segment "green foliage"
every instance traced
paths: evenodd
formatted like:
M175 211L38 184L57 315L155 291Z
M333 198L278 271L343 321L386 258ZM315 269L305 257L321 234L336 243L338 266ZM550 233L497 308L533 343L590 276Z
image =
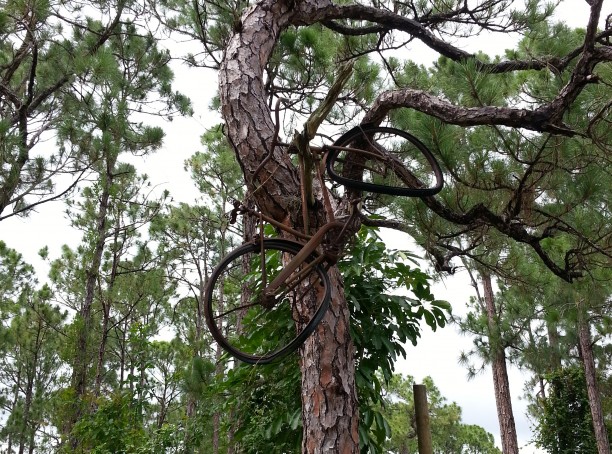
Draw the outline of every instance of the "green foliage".
M0 240L0 307L4 307L11 302L16 303L16 299L21 291L26 287L35 283L35 275L33 267L23 261L22 255L15 250L8 247L4 241Z
M190 171L192 179L198 189L202 194L207 205L212 205L212 210L218 214L226 211L226 203L231 199L240 200L244 191L241 171L232 148L223 133L221 124L209 129L202 135L201 141L206 150L197 152L185 162L185 169Z
M344 280L345 295L351 309L351 334L355 346L356 364L356 381L360 398L360 445L362 450L374 453L379 452L384 441L390 434L390 426L378 409L382 402L382 391L393 375L394 365L398 355L405 357L404 345L409 342L416 346L420 332L420 322L424 321L432 330L445 326L451 308L447 302L436 300L430 291L430 278L417 267L413 256L410 252L388 250L374 230L362 228L350 252L339 264Z
M57 307L51 304L52 292L46 284L36 289L37 282L31 266L23 261L21 255L0 241L0 406L6 414L0 429L0 441L5 444L11 444L21 450L34 450L40 444L47 441L36 435L43 426L50 423L51 403L47 396L62 383L64 377L63 366L58 354L61 344L60 329L66 317Z
M589 403L585 383L584 370L579 366L574 366L561 369L546 375L545 379L548 385L547 395L540 398L540 415L535 430L535 438L537 446L552 454L594 454L598 452L595 440L594 432Z
M243 365L228 370L225 377L215 389L216 393L221 392L226 398L219 409L224 417L223 425L227 430L231 430L241 452L254 454L264 452L278 453L301 452L302 431L300 386L300 371L295 357L289 357L281 363L254 367Z
M123 163L125 154L140 156L159 149L165 136L162 127L143 123L144 115L171 116L191 112L188 98L172 89L171 53L161 48L157 24L203 44L204 53L185 55L188 64L217 67L231 35L241 29L240 15L251 2L190 2L167 0L142 5L133 1L50 2L46 0L0 0L0 76L3 80L0 107L0 214L10 204L16 213L55 191L55 175L89 170L92 181L69 204L72 223L83 231L83 243L64 247L59 258L41 253L51 264L51 287L38 287L36 272L0 240L0 405L8 412L0 430L2 442L46 453L57 447L53 438L78 411L83 415L73 430L83 452L205 452L213 432L213 416L219 416L222 434L232 434L239 452L298 452L301 441L299 370L294 357L276 365L255 368L228 363L207 337L200 309L202 292L211 267L241 233L230 232L225 214L229 197L242 197L241 171L220 127L211 128L201 137L204 148L185 164L202 196L202 204L173 206L161 217L167 195L151 200L151 185L134 164ZM594 346L606 415L611 413L608 336L610 332L608 270L609 254L591 239L609 240L609 179L608 157L610 102L609 83L588 84L562 120L573 128L589 131L594 140L543 135L498 127L459 128L406 108L390 113L391 123L414 133L442 159L449 185L436 199L459 211L485 206L505 222L524 222L525 229L552 235L541 242L542 249L558 264L573 258L576 248L594 245L580 258L597 265L588 271L597 285L562 289L549 279L537 280L538 292L501 282L496 326L491 330L481 312L470 315L463 326L476 333L480 351L517 346L510 358L540 375L551 371L556 362L570 365L575 347L576 292L591 299L587 310L596 339ZM287 136L327 93L339 63L354 58L354 72L326 125L336 130L358 120L383 89L402 87L428 91L460 106L521 106L554 99L567 81L565 69L488 75L470 58L458 62L442 56L430 69L402 59L398 49L413 40L389 30L361 34L373 22L338 18L334 23L292 26L283 31L266 72L266 93L290 97L294 104L284 117ZM351 310L351 332L355 344L361 419L359 431L362 452L398 451L411 426L405 415L411 403L408 382L394 376L394 361L419 339L422 322L434 330L445 325L451 308L432 296L429 277L416 267L409 252L387 250L374 233L365 229L340 265ZM392 2L384 0L373 5L421 21L436 37L480 32L463 27L462 21L490 22L492 29L519 30L525 35L517 50L507 50L505 58L533 61L550 56L562 57L583 44L584 31L544 22L553 6L530 0L519 13L510 0L495 1L456 21L443 19L456 12L457 2L437 1ZM511 246L490 226L480 224L467 236L463 226L444 225L421 200L376 199L377 207L408 223L417 242L428 247L443 238L460 238L445 246L470 245L469 253L482 265L497 266L525 281L546 272L532 265L535 254ZM480 428L461 424L459 408L443 400L433 383L428 384L435 423L434 441L440 452L496 452L490 436ZM566 369L563 376L548 375L551 389L561 389L559 403L548 397L551 417L561 415L586 440L585 415L584 384ZM88 393L79 397L67 383L66 370L73 366L78 334L85 332L84 364ZM78 313L87 294L92 295L90 321ZM610 79L610 64L598 64L595 73L603 81ZM498 62L501 58L478 54L482 62ZM171 341L153 340L169 331L175 336ZM41 150L51 136L58 146ZM97 248L103 248L98 266L93 266ZM342 36L333 26L357 31ZM70 312L62 313L53 303L63 304ZM152 223L150 240L143 231ZM145 242L155 242L155 253Z
M411 255L405 252L389 251L374 230L364 228L351 246L351 252L339 264L345 283L345 294L351 307L351 330L356 352L356 379L360 401L360 444L363 452L381 452L383 442L391 436L391 428L381 409L386 385L393 375L394 364L398 355L405 356L404 343L416 343L420 334L419 322L424 321L434 330L445 325L450 308L448 303L436 300L431 293L429 277L413 265ZM228 418L224 423L228 431L233 425L235 438L243 452L299 452L301 444L301 408L299 367L293 355L277 364L256 367L243 365L227 370L225 374L218 376L211 392L225 397L216 409Z
M371 379L371 374L381 367L381 371L386 379L390 377L397 354L405 356L403 344L410 342L415 346L420 335L419 321L423 320L433 330L445 326L450 309L450 304L435 299L430 290L430 278L418 268L412 267L416 262L413 255L406 251L388 250L375 231L363 228L351 248L351 252L339 263L344 279L346 296L352 311L351 333L356 345L356 355L359 365L364 368L366 382ZM382 357L386 363L379 363Z
M92 402L95 411L88 414L79 420L73 429L72 435L79 440L79 452L88 452L100 454L131 453L145 441L145 433L143 423L142 402L138 400L129 392L118 391L106 397L99 398ZM68 452L73 452L71 447Z
M52 5L46 0L27 2L8 0L0 3L1 9L12 12L2 16L0 48L1 75L4 89L0 104L3 115L0 124L0 214L11 204L13 212L6 215L27 213L32 203L38 203L54 192L57 174L69 174L77 182L91 166L95 166L102 153L101 148L110 149L113 145L125 151L141 154L160 148L164 130L158 126L147 125L135 117L135 112L170 117L176 113L187 114L191 112L190 102L184 95L173 91L169 52L160 49L157 38L143 29L151 15L132 10L134 2L90 2L77 6L66 3ZM58 145L52 150L39 148L40 136L50 133Z
M495 447L494 439L492 435L479 426L465 424L461 422L461 410L456 403L448 403L430 378L426 377L423 382L427 389L427 393L433 449L434 453L489 454L501 454L500 450ZM413 393L414 380L411 376L394 375L387 385L382 410L384 417L388 419L391 430L391 435L385 442L383 446L384 452L394 453L417 452L417 444L415 424L415 413Z
M135 454L156 454L160 453L169 454L178 454L184 452L184 434L182 428L175 424L164 424L150 433L147 436L139 445L132 445L129 452Z

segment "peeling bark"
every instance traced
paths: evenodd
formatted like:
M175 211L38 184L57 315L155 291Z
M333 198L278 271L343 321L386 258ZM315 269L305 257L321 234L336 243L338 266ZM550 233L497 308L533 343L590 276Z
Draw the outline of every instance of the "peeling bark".
M313 335L309 337L301 349L302 391L302 414L304 429L302 453L349 453L358 452L359 442L357 412L358 408L354 372L354 350L349 334L350 315L344 298L340 274L335 270L330 276L332 284L332 305Z

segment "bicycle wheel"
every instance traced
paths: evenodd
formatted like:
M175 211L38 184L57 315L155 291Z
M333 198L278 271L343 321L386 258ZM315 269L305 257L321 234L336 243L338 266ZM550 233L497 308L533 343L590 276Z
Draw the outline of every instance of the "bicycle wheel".
M311 256L287 279L273 295L273 305L269 296L263 297L263 280L269 285L284 267L301 249L301 244L281 239L264 239L263 252L260 242L246 243L228 254L214 270L208 282L205 295L205 314L210 333L222 348L241 361L252 364L262 364L269 363L296 350L313 331L322 318L329 305L331 294L329 277L322 265L314 261L318 256ZM262 253L265 265L265 275L262 271Z
M419 197L435 195L443 188L443 178L441 168L431 151L415 137L404 131L395 128L366 126L353 128L341 136L329 149L326 164L328 174L332 180L354 189L382 194Z

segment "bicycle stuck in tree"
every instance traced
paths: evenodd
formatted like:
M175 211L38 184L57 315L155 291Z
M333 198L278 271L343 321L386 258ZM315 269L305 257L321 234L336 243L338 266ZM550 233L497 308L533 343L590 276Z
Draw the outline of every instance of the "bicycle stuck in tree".
M327 270L338 261L364 215L361 210L360 191L397 196L424 197L433 195L441 190L443 183L442 172L434 156L424 144L407 132L390 127L370 126L358 126L345 133L331 145L310 148L318 163L316 169L329 221L311 235L290 228L244 203L235 202L231 217L234 223L238 214L250 217L259 223L258 234L225 256L213 271L208 281L205 294L205 313L209 331L221 347L236 358L246 363L261 364L269 363L297 349L315 329L329 307L331 296L331 285ZM330 202L330 190L322 177L324 169L331 180L349 189L351 195L358 194L349 203L348 215L335 218ZM264 236L264 223L298 239L296 240ZM270 152L255 173L262 168L276 146L291 147L287 144L277 142L275 137Z

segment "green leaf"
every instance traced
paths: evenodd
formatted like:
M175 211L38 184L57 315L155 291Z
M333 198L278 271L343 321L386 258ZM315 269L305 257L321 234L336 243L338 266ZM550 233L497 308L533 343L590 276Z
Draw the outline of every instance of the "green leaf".
M301 409L297 409L292 416L290 420L290 424L291 429L295 430L300 424L301 422L301 415L302 417Z

